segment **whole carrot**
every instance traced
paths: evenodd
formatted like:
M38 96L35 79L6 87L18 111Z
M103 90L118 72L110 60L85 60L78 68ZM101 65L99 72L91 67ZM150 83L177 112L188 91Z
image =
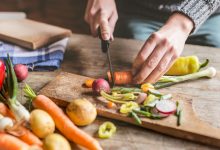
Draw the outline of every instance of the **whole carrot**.
M119 72L114 72L114 76L115 84L118 85L131 84L132 82L132 75L131 71L121 71ZM107 72L108 78L109 81L112 82L111 80L111 76L110 72Z
M33 145L42 146L43 144L41 140L29 130L22 126L21 125L20 129L22 133L20 136L18 136L19 139L30 145Z
M1 115L6 116L14 119L14 115L13 114L8 108L5 104L0 102L0 114L3 114Z
M96 140L73 124L73 123L65 114L62 110L62 109L57 106L52 100L47 97L43 95L38 95L38 97L28 85L26 85L24 91L27 95L28 96L32 99L32 103L35 108L41 109L45 111L50 114L50 115L53 119L57 128L59 129L62 134L70 140L76 143L89 149L90 150L102 150L101 146L100 145L97 140Z
M31 147L30 146L17 138L11 135L4 133L0 133L0 149L3 150L27 150Z
M17 127L13 127L15 128L8 131L9 132L12 134L16 134L16 132L22 133L18 135L17 134L17 138L18 138L26 143L30 145L35 145L42 146L43 144L41 140L30 131L24 127L22 126L15 126ZM14 119L13 113L11 112L5 104L1 103L0 104L0 114L1 114L6 117L11 117L9 118Z

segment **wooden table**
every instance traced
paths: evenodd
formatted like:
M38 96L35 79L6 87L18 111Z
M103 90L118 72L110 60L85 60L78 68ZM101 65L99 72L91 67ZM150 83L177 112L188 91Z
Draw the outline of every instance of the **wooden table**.
M100 47L99 40L86 35L82 35L74 34L70 39L68 49L65 54L65 58L63 63L61 69L54 72L36 72L30 73L27 83L31 85L37 92L40 89L55 77L60 71L64 71L92 77L100 77L105 75L108 67L106 56L101 52ZM117 127L117 132L113 138L106 140L99 140L105 150L128 150L163 149L197 149L201 150L208 149L215 149L215 148L171 137L132 125L126 123L98 117L93 124L83 128L81 128L95 137L99 125L104 121L109 120L114 122ZM200 119L208 122L214 126L220 127L220 72L218 72L216 78L209 80L199 80L181 84L165 89L163 90L172 93L181 93L193 97L193 108ZM130 68L133 60L143 43L143 41L124 39L117 39L110 45L114 70L126 69ZM218 70L220 70L220 49L198 46L186 45L183 55L196 55L203 60L208 57L211 61L209 66L213 66ZM22 91L19 96L20 100L24 102L23 93ZM19 84L20 88L22 88L24 84ZM73 148L79 149L75 144Z

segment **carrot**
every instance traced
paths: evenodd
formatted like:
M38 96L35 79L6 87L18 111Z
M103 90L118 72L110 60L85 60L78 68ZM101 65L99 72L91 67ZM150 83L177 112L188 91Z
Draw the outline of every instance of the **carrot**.
M5 104L0 102L0 114L3 114L1 115L9 117L13 119L14 119L14 115L13 114L8 108Z
M110 101L108 101L107 106L107 108L111 109L117 107L116 104Z
M114 77L115 83L116 85L131 84L132 82L132 75L131 71L121 71L119 72L114 72ZM112 82L111 77L111 75L109 71L107 72L108 78L108 79L111 83Z
M35 145L42 146L43 144L41 140L29 130L22 126L20 128L23 133L23 134L20 135L22 136L18 136L19 139L30 145Z
M26 143L30 145L35 145L42 146L43 144L41 140L30 131L24 127L22 126L18 126L20 127L16 127L15 126L16 130L18 129L18 131L16 131L11 130L7 132L13 133L12 134L17 132L19 131L20 132L23 134L17 136L17 138L18 138ZM14 119L13 113L11 112L5 104L1 103L0 104L0 113L4 116L9 117L13 119Z
M92 88L92 85L95 79L87 79L85 82L85 86L89 88Z
M4 133L0 133L0 149L3 150L27 150L31 147L25 143L19 139L18 139L15 137L11 135Z
M41 109L45 111L50 114L50 115L53 119L57 128L59 129L62 134L70 140L89 149L90 150L102 150L101 146L100 145L97 140L96 140L73 124L72 122L65 114L62 110L62 109L57 106L52 100L47 97L43 95L40 95L36 96L36 95L31 88L27 85L26 84L24 91L31 99L32 97L32 103L35 108Z

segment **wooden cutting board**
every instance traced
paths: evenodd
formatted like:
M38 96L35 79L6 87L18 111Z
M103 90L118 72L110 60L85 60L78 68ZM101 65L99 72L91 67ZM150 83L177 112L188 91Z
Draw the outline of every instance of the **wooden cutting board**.
M71 31L70 30L55 26L43 23L42 23L27 19L15 19L13 20L0 20L0 40L1 40L15 44L30 49L36 49L43 46L50 44L63 38L71 35Z
M220 147L220 129L213 127L207 123L200 120L196 117L192 108L192 99L185 96L179 95L173 93L173 99L179 101L183 109L183 113L181 123L181 127L176 125L176 116L171 116L167 118L160 120L154 120L146 118L141 118L142 122L142 127L156 131L165 134L193 141ZM117 109L108 109L104 106L106 106L106 101L102 100L103 99L98 98L92 94L92 90L83 86L84 81L89 78L87 77L78 75L64 72L59 75L52 81L39 91L39 94L43 94L49 97L60 106L64 107L70 102L74 99L79 98L86 98L92 102L97 107L98 115L103 116L109 118L118 120L137 125L133 119L125 116L121 114L119 114Z

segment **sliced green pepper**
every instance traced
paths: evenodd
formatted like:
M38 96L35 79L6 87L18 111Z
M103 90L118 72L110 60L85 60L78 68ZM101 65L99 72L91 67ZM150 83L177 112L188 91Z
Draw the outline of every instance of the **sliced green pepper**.
M107 139L108 138L112 137L112 136L116 131L116 127L112 122L106 121L108 122L105 122L101 125L100 126L98 132L99 138Z
M121 105L120 109L120 113L126 114L130 113L133 109L139 109L139 105L135 102L130 101L132 102L128 102L126 103Z

